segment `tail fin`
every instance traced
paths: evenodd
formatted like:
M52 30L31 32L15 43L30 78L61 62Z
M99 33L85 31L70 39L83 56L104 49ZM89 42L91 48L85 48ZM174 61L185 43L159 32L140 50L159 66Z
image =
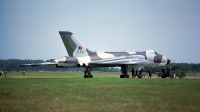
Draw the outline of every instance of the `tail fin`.
M59 31L59 33L61 37L67 51L69 56L74 57L78 57L89 56L89 52L87 51L89 51L77 38L73 35L74 34L68 31Z

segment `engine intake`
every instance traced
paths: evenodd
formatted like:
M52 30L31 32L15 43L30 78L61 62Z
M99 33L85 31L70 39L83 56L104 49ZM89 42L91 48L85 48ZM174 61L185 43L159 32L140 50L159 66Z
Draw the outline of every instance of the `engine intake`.
M73 57L67 57L66 59L66 63L78 63L78 59Z

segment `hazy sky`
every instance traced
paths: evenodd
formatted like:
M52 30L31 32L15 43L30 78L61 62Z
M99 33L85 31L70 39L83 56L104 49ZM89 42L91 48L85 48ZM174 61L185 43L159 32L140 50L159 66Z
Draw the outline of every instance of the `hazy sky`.
M74 33L76 37L84 43L90 50L99 51L137 51L154 50L170 59L174 59L177 62L200 63L200 0L0 0L0 59L56 59L68 55L63 44L60 36L58 32L61 31L70 31Z

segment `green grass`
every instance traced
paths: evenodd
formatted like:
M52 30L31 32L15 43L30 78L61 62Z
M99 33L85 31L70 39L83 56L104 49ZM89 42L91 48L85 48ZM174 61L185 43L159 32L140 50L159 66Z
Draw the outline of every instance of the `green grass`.
M162 111L166 112L171 111L179 111L183 112L196 111L200 111L200 79L196 78L172 79L160 79L156 78L150 79L146 78L142 79L119 79L119 73L93 73L94 77L93 79L83 79L83 73L28 73L24 76L17 76L16 73L11 73L7 75L7 78L0 78L0 112L17 111L23 112L24 111L41 111L45 112L54 111L106 111L140 111L138 112L144 111L149 112Z

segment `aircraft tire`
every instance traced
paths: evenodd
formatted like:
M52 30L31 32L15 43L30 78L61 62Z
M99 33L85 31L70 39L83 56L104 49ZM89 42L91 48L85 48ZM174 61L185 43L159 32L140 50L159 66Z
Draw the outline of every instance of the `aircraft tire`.
M124 75L120 75L120 78L124 78Z
M142 78L139 74L138 78Z
M93 78L93 75L90 75L90 78Z
M129 75L126 75L126 78L129 78Z
M87 76L89 75L84 75L84 78L89 78L93 78L93 75L90 75L90 77Z
M162 78L166 78L165 74L164 76L163 74Z

